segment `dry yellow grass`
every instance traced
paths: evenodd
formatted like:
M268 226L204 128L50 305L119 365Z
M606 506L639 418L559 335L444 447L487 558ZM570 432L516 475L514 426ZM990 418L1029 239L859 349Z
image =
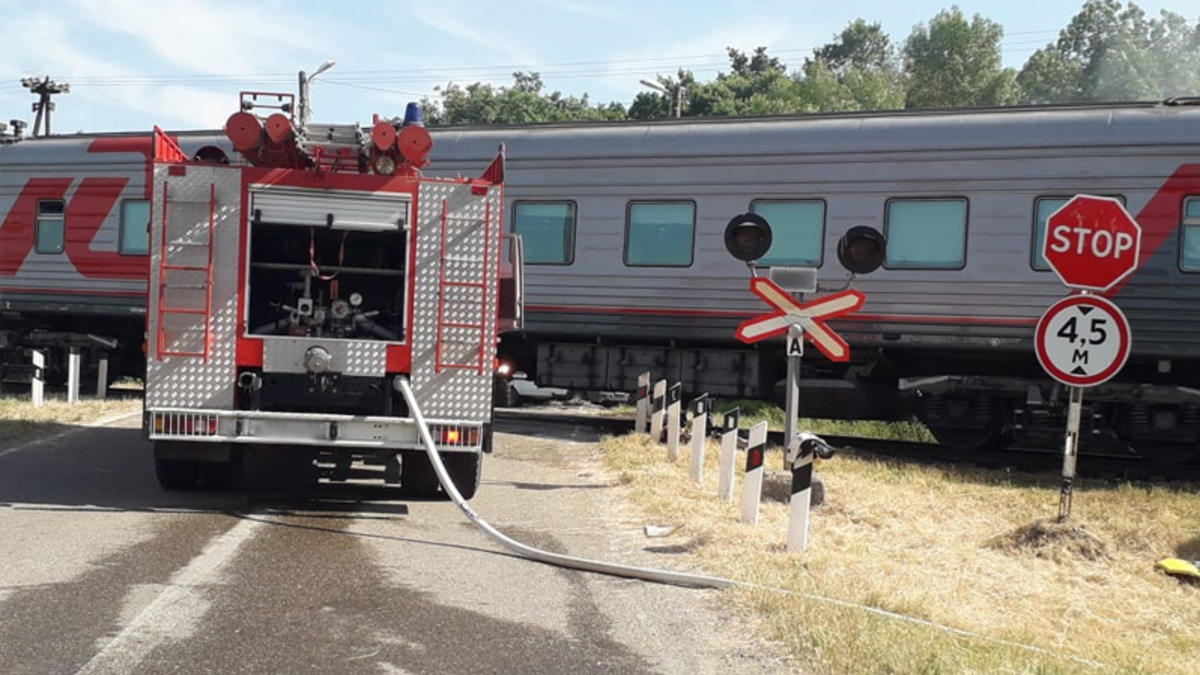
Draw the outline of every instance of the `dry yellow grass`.
M784 503L765 501L759 526L739 525L736 507L715 498L717 448L710 442L705 485L697 488L687 476L687 452L675 466L665 463L665 451L641 435L606 439L602 445L605 461L653 521L681 526L674 536L711 572L742 581L879 608L1044 651L1030 651L769 590L737 590L728 595L735 608L760 613L773 638L782 641L816 673L1153 673L1192 675L1200 671L1200 589L1154 571L1154 563L1165 556L1200 557L1200 500L1196 485L1116 486L1084 481L1077 492L1072 528L1037 524L1057 510L1057 478L969 468L925 466L844 454L819 467L828 487L828 504L814 511L807 554L784 553L787 519ZM768 458L768 467L778 471L781 461L778 453Z
M69 426L85 424L111 416L139 410L142 406L139 398L116 398L104 400L84 399L73 405L68 405L64 398L48 397L43 407L35 408L29 401L29 397L0 396L0 449L27 440L46 434L54 433Z

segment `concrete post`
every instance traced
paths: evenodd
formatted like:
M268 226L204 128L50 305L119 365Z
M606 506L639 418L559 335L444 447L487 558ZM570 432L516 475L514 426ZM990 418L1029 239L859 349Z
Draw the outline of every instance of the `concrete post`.
M81 355L78 348L71 348L69 352L68 363L67 399L69 404L76 404L79 400L80 379L81 371Z
M44 383L45 353L39 350L31 350L33 373L31 381L31 393L32 403L35 408L41 408L44 404Z

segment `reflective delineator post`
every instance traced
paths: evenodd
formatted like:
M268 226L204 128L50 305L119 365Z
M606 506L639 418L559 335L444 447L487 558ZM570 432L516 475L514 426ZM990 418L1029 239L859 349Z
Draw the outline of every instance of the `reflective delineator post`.
M667 421L667 460L673 463L678 461L681 424L681 383L677 383L668 388L666 413Z
M32 366L31 391L32 404L36 408L41 408L44 404L44 385L45 353L36 349L31 351Z
M801 437L798 435L791 438L784 459L789 463L792 474L791 494L789 501L789 520L787 546L788 552L805 551L807 547L811 502L811 493L814 465L814 449L811 443L801 443Z
M786 338L787 364L785 402L785 411L784 430L785 448L790 446L791 440L798 434L801 360L804 350L804 332L801 326L793 324L788 327ZM787 459L785 452L785 469L791 468L786 465Z
M69 404L74 404L78 402L79 398L81 362L81 354L77 348L71 348L69 352L68 361L67 399Z
M767 436L767 422L761 422L750 429L747 451L746 473L744 479L741 508L741 519L742 523L757 524L759 517L764 471L764 459Z
M107 394L108 364L108 359L107 355L103 355L99 358L98 369L96 394L98 399L105 399Z
M665 401L667 386L666 380L660 380L654 385L651 403L650 434L651 438L655 443L661 442L665 415Z
M734 497L734 470L737 452L739 427L740 409L734 408L725 413L723 419L721 442L721 449L719 459L718 490L719 497L725 501L732 502Z
M691 402L692 419L691 442L690 475L695 483L702 485L708 425L708 394L702 394Z
M649 413L649 395L650 381L651 373L648 371L639 375L637 379L636 404L635 433L646 433L647 429Z
M1062 476L1062 483L1060 492L1059 521L1066 521L1070 515L1078 451L1082 407L1083 387L1071 386L1069 390L1069 398L1066 433L1064 443L1064 460Z

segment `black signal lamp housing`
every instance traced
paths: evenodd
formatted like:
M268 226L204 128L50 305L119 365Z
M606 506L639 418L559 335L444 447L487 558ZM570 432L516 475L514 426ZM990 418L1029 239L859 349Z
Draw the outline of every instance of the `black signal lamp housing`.
M751 262L762 258L770 248L772 241L772 234L771 227L766 219L755 213L746 213L733 217L727 225L724 235L724 242L728 251L735 259L745 262Z
M868 274L879 268L884 261L886 249L886 241L884 236L875 228L868 226L856 226L849 229L841 238L838 243L837 255L840 263L845 269L854 274Z

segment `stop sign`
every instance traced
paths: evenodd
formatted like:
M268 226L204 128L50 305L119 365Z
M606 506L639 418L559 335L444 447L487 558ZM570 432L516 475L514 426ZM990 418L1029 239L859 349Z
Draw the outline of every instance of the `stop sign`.
M1067 286L1086 290L1107 291L1135 270L1139 260L1141 237L1141 228L1117 198L1077 195L1048 217L1042 252L1045 260Z

